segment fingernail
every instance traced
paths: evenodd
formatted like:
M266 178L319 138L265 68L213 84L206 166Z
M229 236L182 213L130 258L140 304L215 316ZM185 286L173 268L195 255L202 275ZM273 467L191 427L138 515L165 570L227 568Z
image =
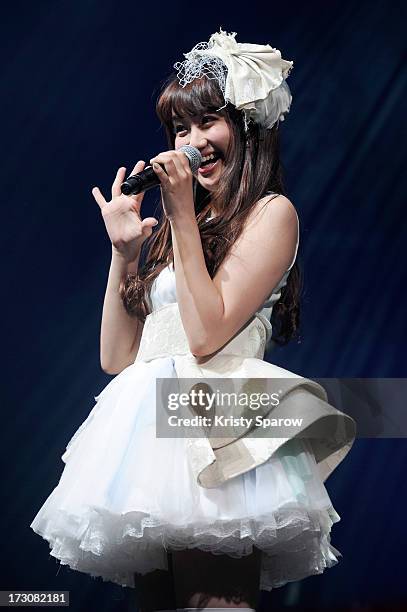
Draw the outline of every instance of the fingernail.
M153 164L153 168L156 169L160 169L160 165L158 163L154 162Z

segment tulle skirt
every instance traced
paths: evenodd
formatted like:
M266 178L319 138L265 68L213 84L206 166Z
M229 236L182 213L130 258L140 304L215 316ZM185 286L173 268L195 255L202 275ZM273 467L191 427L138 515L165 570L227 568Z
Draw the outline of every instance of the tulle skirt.
M156 569L168 569L166 552L194 548L238 558L251 554L254 546L263 551L260 588L268 590L325 570L338 562L339 552L330 543L331 526L340 519L319 476L314 456L307 439L293 439L278 450L267 462L214 488L204 488L197 483L187 460L186 438L157 438L155 427L155 379L177 376L172 357L161 357L148 362L139 361L129 366L113 379L95 399L96 405L70 441L62 457L65 466L58 484L38 512L30 526L49 543L51 555L72 569L128 587L135 587L134 573L145 574Z

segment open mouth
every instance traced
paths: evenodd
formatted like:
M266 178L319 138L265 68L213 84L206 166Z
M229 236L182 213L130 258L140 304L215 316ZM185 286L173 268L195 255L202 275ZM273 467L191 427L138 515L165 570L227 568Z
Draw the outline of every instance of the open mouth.
M221 154L219 153L214 153L209 160L203 162L200 167L198 171L200 174L205 175L210 173L218 165L222 158Z

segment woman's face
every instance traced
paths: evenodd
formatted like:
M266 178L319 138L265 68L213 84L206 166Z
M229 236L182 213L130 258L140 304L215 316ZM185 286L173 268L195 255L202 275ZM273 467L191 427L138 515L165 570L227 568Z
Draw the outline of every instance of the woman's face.
M213 191L215 189L223 171L227 152L231 136L231 130L226 120L221 114L208 111L198 117L192 117L186 116L182 118L173 113L173 128L175 135L175 150L184 145L190 145L198 148L204 159L203 165L200 167L195 175L198 181L203 187L209 191ZM205 158L209 156L214 156L213 161L208 160L205 164Z

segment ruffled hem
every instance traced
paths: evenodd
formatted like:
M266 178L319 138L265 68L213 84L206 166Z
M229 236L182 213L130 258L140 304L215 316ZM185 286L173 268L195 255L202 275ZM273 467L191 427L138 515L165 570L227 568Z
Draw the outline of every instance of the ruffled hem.
M51 550L50 555L58 559L62 565L67 565L72 569L125 586L135 588L134 574L145 574L156 569L168 569L167 552L195 548L218 555L225 554L231 557L238 558L251 554L254 546L263 551L260 589L269 590L310 575L322 573L326 568L336 564L341 553L330 544L330 532L332 525L341 519L332 506L325 511L316 511L303 508L286 508L267 516L215 522L210 524L170 525L159 517L133 511L119 515L102 508L84 508L80 518L62 510L54 511L52 521L43 516L37 516L30 527L48 542Z
M182 438L160 438L156 437L155 379L175 377L174 359L168 357L131 365L120 374L95 398L97 404L70 441L62 458L65 464L59 483L34 518L30 528L49 542L52 556L72 569L124 586L135 588L135 574L145 574L156 569L168 569L167 552L196 548L208 552L239 558L251 554L254 546L263 551L260 587L265 591L319 572L337 563L340 553L330 545L330 527L340 519L319 476L314 456L306 440L290 440L265 463L214 488L199 487L186 458L186 440Z

